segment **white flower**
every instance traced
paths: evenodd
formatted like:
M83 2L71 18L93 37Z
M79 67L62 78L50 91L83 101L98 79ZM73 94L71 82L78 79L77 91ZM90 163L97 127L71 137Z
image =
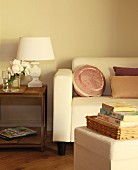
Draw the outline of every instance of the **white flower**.
M31 75L30 74L29 70L25 69L24 73L25 71L25 76Z
M20 65L21 63L21 61L16 59L13 59L15 60L11 63L14 65Z
M8 67L8 69L7 69L9 73L13 76L17 74L19 75L20 74L24 74L25 76L30 75L30 70L31 66L29 62L23 62L25 61L21 62L20 60L14 59L12 63L12 61L10 61L10 65L12 66Z
M25 68L29 70L30 70L31 66L32 65L28 62L24 61L22 61L21 65Z
M16 74L21 74L23 72L24 68L20 65L15 64L15 65L12 66L12 70L14 74L18 73Z

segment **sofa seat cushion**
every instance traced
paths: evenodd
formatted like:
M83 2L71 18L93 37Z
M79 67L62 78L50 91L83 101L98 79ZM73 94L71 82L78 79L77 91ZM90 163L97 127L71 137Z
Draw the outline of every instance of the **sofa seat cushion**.
M131 103L129 104L136 105L137 107L137 111L138 109L138 104L137 99L127 99L119 98L121 99L113 98L110 96L102 96L100 97L73 97L72 103L72 107L71 124L72 122L71 129L71 142L74 142L74 129L77 127L82 126L86 126L86 116L88 116L97 115L100 110L101 106L102 108L102 103L116 102L120 102L125 101L127 103Z

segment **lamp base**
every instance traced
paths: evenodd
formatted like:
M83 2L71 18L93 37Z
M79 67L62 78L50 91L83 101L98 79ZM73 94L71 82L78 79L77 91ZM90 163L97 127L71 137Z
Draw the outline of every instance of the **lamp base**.
M38 79L40 78L33 78L33 80L32 81L28 83L28 87L42 87L42 82Z

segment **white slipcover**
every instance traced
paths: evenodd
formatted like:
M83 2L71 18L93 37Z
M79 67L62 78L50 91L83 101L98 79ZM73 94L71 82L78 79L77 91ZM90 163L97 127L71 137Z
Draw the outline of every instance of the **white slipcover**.
M80 127L75 129L75 135L74 156L74 170L85 170L83 169L92 170L137 170L138 168L138 139L128 140L115 140L111 138L97 133L91 130L86 127Z
M72 62L72 70L70 69L59 69L55 75L54 80L53 112L53 141L60 142L74 142L74 129L77 127L86 125L86 118L84 118L88 115L97 115L103 101L104 102L125 101L129 103L136 104L134 105L138 106L138 99L113 99L111 96L111 91L110 87L109 80L110 75L114 75L113 66L128 67L137 67L138 65L138 58L121 58L117 57L115 58L109 57L107 58L84 57L80 58L75 58ZM95 66L101 70L105 77L106 81L106 87L103 96L99 97L74 97L73 95L72 78L72 73L75 69L77 67L86 64L87 64Z

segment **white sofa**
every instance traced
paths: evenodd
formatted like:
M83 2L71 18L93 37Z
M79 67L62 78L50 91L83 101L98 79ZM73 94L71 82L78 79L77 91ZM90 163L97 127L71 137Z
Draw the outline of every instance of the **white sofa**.
M77 127L82 126L86 126L86 118L84 118L88 115L97 115L101 106L102 102L127 101L125 102L133 104L137 106L138 104L138 99L119 98L112 98L109 80L110 75L114 75L113 66L128 67L138 67L138 58L118 58L120 57L115 58L109 57L110 58L80 57L82 58L77 58L73 59L72 64L72 69L59 69L55 75L54 80L54 85L53 108L53 141L58 143L58 154L60 155L64 155L65 153L66 146L66 142L74 142L74 129ZM73 96L72 74L76 67L87 64L95 66L101 70L105 77L106 83L105 89L103 95L99 97L83 97Z

